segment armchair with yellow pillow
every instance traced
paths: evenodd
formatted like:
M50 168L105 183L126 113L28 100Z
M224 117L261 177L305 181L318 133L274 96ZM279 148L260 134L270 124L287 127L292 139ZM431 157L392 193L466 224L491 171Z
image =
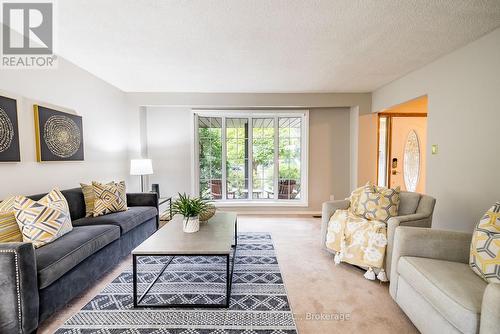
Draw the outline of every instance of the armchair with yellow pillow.
M392 272L389 293L418 329L421 333L472 333L491 334L500 332L500 201L487 211L477 224L472 234L463 232L431 229L421 229L409 227L400 227L396 229L392 262Z
M60 191L56 188L46 194L27 196L13 196L0 203L0 280L2 284L2 296L0 306L0 333L33 333L41 322L63 307L73 298L92 285L97 279L114 266L135 247L156 231L158 227L158 197L156 193L125 193L125 182L112 182L105 184L94 182L90 188L77 188ZM92 190L91 201L89 203L89 190Z
M345 262L366 269L365 278L372 280L376 278L382 281L390 281L390 272L394 233L397 226L431 227L433 210L436 202L433 197L412 192L400 191L400 188L391 189L368 184L353 191L348 199L323 203L321 234L321 246L326 250L334 254L335 263Z

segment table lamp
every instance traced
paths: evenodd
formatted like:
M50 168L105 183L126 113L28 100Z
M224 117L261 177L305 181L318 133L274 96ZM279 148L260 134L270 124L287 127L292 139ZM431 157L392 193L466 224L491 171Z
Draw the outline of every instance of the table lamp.
M141 177L141 189L142 193L147 191L144 189L144 176L153 174L152 160L150 159L133 159L131 160L130 169L130 174L133 175L140 175Z

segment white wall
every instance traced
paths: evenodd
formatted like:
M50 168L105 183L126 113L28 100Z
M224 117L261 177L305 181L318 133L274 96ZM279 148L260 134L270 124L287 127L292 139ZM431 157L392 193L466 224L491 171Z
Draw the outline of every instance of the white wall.
M427 152L430 152L430 145L438 143L439 151L438 155L429 155L427 161L427 193L438 198L433 226L437 228L470 231L485 211L496 201L500 201L500 32L499 28L487 35L452 53L373 92L372 111L379 111L383 109L419 96L428 94L428 137Z
M190 194L192 190L191 179L192 181L191 170L192 164L191 153L192 131L193 133L191 108L183 107L148 107L146 116L147 120L147 145L148 157L153 160L154 173L150 178L150 182L160 184L160 192L162 197L179 193L186 193Z
M349 154L349 108L312 108L309 114L309 123L310 127L309 136L309 208L288 208L272 207L258 208L258 211L319 212L323 201L327 201L332 193L337 198L344 198L349 192L350 185ZM171 195L180 192L192 193L192 178L191 174L192 160L191 152L193 127L191 108L185 107L147 107L147 141L149 157L153 159L155 173L150 178L151 183L160 183L161 195ZM256 208L230 208L239 211L252 211Z
M137 180L128 178L128 158L138 154L139 144L136 114L126 100L125 93L59 57L59 65L57 69L43 70L0 70L0 94L18 99L18 112L21 154L21 163L0 163L0 199L12 194L31 194L48 191L56 185L62 189L79 186L80 181L87 182L94 180L117 180L126 179L130 190L137 190ZM33 109L33 103L55 107L81 115L83 119L85 162L60 162L36 163Z

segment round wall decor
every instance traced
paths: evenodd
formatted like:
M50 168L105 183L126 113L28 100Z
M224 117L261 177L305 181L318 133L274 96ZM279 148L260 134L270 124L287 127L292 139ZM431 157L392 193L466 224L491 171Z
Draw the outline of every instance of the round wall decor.
M1 108L0 109L0 152L3 152L7 150L11 146L13 138L14 138L14 128L12 123L6 112Z
M43 137L46 144L52 154L62 158L67 158L72 156L79 150L81 143L81 135L80 130L76 123L71 118L60 115L53 115L46 120L44 127L44 133Z

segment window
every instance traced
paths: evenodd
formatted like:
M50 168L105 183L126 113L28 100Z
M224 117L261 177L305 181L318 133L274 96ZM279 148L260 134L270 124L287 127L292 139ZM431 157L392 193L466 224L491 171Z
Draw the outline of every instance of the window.
M252 148L253 152L252 156L253 176L253 184L252 199L267 199L274 198L274 169L275 141L274 118L257 118L252 120L253 126Z
M226 118L226 177L227 181L226 196L227 199L244 199L248 198L248 183L249 179L248 172L248 119L240 118Z
M199 168L200 196L203 198L218 199L222 199L222 118L212 117L200 117L199 120L198 134L199 142Z
M252 204L307 205L307 111L278 112L212 111L194 111L195 121L195 162L194 173L198 180L196 192L203 198L238 205Z
M300 199L300 187L301 153L301 118L279 118L279 195L278 199Z

